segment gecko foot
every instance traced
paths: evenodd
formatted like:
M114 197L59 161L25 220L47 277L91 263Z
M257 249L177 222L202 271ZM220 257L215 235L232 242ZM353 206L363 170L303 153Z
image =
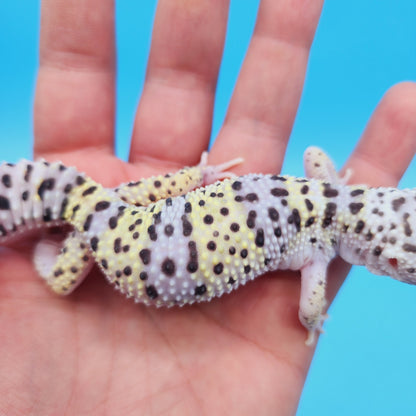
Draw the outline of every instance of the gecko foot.
M234 177L236 175L229 171L228 169L239 164L243 163L244 159L240 157L225 162L217 165L208 165L208 152L204 151L201 156L200 162L198 166L200 167L203 174L204 181L204 185L210 184L222 179Z

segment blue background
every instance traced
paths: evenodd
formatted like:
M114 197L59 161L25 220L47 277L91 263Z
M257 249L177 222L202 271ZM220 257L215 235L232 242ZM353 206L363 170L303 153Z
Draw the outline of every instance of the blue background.
M302 99L283 172L302 175L301 155L306 145L315 144L327 150L340 167L356 143L377 103L388 88L399 81L416 79L416 2L412 0L367 2L360 0L328 1L325 5L312 50ZM414 414L416 407L414 392L416 365L415 345L416 288L385 278L372 276L362 268L354 268L330 310L330 318L325 325L326 333L321 339L306 384L297 415L361 415ZM31 157L32 131L32 108L38 60L39 2L4 0L0 7L0 123L1 159L14 161L22 157ZM117 7L118 84L117 153L126 159L134 112L142 87L156 1L144 2L120 1ZM235 1L231 2L227 42L220 74L213 127L213 138L218 133L254 26L258 0ZM412 166L406 174L400 186L413 187L416 167Z

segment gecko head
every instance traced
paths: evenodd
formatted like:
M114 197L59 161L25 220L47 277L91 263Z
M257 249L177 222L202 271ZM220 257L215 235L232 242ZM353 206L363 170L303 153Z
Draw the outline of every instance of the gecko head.
M416 241L403 240L399 242L393 238L388 241L384 247L378 246L374 247L371 252L367 253L374 259L367 267L372 273L387 275L393 278L407 283L416 284Z

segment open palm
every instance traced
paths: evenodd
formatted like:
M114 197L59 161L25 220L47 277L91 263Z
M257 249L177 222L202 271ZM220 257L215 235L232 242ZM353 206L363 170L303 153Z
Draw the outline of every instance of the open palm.
M50 415L147 414L232 414L289 415L295 412L313 351L305 346L306 332L297 319L300 283L296 273L280 272L257 279L234 293L207 303L182 308L158 309L137 305L114 292L96 268L74 293L64 299L51 294L36 275L31 260L31 241L17 247L0 251L0 346L0 409L7 415L35 414ZM216 82L226 30L228 1L209 2L159 1L146 80L134 127L129 164L122 162L113 155L115 57L112 1L97 0L56 2L45 0L43 4L39 70L35 106L35 154L50 160L58 159L77 168L107 186L195 164L209 139ZM256 27L223 127L210 154L210 163L218 163L239 156L245 157L245 163L235 169L236 173L279 172L300 97L309 50L323 1L263 0L260 6ZM410 83L403 83L392 88L381 101L348 164L354 170L353 181L379 185L395 185L414 154L416 130L416 86ZM329 299L333 298L348 270L346 264L335 262L330 272ZM388 153L389 166L382 162Z

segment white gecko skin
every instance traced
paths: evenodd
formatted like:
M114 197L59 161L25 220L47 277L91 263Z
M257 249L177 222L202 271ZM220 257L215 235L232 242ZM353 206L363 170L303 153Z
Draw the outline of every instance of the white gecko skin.
M346 185L336 174L332 162L319 148L309 148L305 153L305 169L310 178L256 174L234 177L191 191L202 184L204 176L215 179L230 175L222 171L238 161L216 167L206 166L206 155L199 166L182 169L178 174L161 176L123 185L116 189L106 189L74 168L68 168L59 163L19 161L16 165L4 163L0 165L0 244L4 245L32 229L68 223L75 229L60 248L41 241L36 250L35 262L40 273L56 293L67 294L79 284L87 273L92 257L115 288L136 301L158 306L173 306L208 300L228 292L268 271L289 269L301 271L300 321L310 332L306 343L311 345L324 320L325 292L328 264L337 254L351 264L364 265L373 273L387 275L404 282L416 284L416 190L399 190L395 188L373 188L362 185ZM328 168L316 170L316 160L329 162Z

